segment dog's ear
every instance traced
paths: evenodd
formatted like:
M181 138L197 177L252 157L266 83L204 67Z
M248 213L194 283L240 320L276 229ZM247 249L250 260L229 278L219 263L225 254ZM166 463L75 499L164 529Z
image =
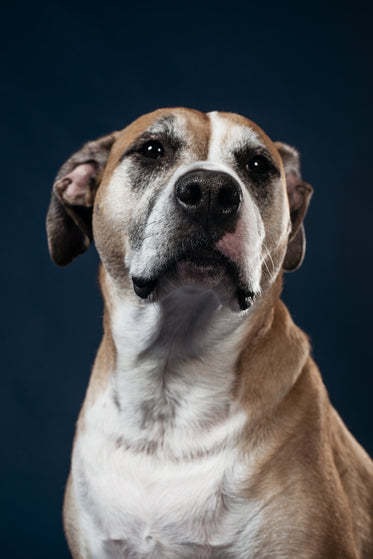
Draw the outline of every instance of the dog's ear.
M109 135L87 143L67 160L58 172L54 183L46 221L49 251L53 261L60 266L65 266L80 254L86 251L92 242L92 216L94 199L112 146L117 136L116 132Z
M312 187L301 179L299 153L293 148L281 142L276 142L275 144L281 156L283 162L286 178L287 189L292 227L290 232L287 250L283 265L284 271L293 271L300 267L304 258L306 246L305 232L303 222L310 200L313 191Z

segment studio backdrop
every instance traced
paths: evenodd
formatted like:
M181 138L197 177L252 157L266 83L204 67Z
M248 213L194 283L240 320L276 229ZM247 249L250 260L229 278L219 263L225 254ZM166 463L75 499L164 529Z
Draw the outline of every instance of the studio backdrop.
M257 122L272 138L295 146L301 152L303 176L315 189L306 220L307 252L303 266L294 274L285 276L283 297L297 324L307 332L332 401L353 434L368 451L373 454L372 405L372 281L371 241L373 186L371 144L372 124L372 3L232 2L80 2L62 1L18 3L2 9L3 25L1 41L2 177L1 216L2 234L2 397L1 522L3 559L67 559L69 555L62 532L61 509L75 425L102 330L102 305L97 280L98 258L94 247L65 269L58 269L49 259L45 231L45 218L53 179L60 165L86 141L122 128L144 113L160 107L185 106L205 111L222 110L240 113Z

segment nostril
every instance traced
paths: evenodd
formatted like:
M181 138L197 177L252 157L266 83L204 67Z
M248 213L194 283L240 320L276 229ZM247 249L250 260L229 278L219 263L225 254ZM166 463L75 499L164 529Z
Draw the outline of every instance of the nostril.
M221 211L229 213L236 210L240 203L240 195L238 189L233 185L225 185L219 190L217 198L217 205L221 210Z
M200 185L196 182L189 182L187 183L182 183L178 185L177 192L177 196L179 200L183 203L187 205L193 206L197 206L201 200L202 196L202 191Z
M206 228L223 227L227 230L229 226L233 227L241 205L243 194L239 183L229 174L221 171L198 169L189 172L180 177L176 183L174 193L176 203L178 207L188 219L200 223Z

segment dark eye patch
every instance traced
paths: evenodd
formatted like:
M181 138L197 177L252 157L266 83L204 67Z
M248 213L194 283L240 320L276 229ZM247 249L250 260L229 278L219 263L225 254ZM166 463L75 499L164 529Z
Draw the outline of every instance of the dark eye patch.
M272 189L271 186L274 180L280 178L280 172L274 162L270 153L264 148L254 148L249 146L235 151L234 158L237 173L256 198L260 199L267 198Z
M160 160L164 163L173 160L182 147L182 142L173 134L166 132L155 135L148 132L144 132L127 149L122 156L120 162L127 158L132 157L145 166L151 165L152 166Z
M162 177L166 177L177 163L180 157L184 143L182 139L176 136L174 132L169 130L165 130L156 133L151 131L146 131L137 137L135 141L130 145L121 157L120 162L128 160L127 172L130 179L130 186L132 190L139 191L145 190L153 182L155 178L162 180Z
M174 120L169 117L165 117L156 123L158 127L164 125L164 129L156 132L151 130L147 130L141 134L136 139L127 149L121 157L121 161L126 158L132 156L142 158L144 164L148 163L150 164L155 163L161 159L171 160L183 146L183 141L177 136L172 124Z
M272 174L270 175L280 174L279 170L274 163L270 153L264 148L253 148L249 147L238 150L234 153L234 156L238 166L247 173L255 175L263 175Z

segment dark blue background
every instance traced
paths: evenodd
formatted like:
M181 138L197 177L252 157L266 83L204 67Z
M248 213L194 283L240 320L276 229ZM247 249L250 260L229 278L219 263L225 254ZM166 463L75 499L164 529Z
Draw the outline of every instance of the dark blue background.
M66 269L57 269L48 258L44 222L53 178L60 164L85 141L123 127L139 115L159 107L184 105L205 111L219 109L239 112L258 122L271 137L297 146L303 156L303 177L313 185L315 192L307 219L308 253L302 269L286 278L284 297L297 323L311 336L313 350L336 408L359 441L373 454L372 414L371 243L372 211L372 55L370 3L347 3L231 2L170 3L166 1L133 3L104 1L87 3L62 2L18 4L2 12L2 177L2 294L3 353L1 415L3 429L1 471L2 516L1 556L5 558L68 558L60 516L75 424L101 333L102 305L96 279L98 261L94 248Z

